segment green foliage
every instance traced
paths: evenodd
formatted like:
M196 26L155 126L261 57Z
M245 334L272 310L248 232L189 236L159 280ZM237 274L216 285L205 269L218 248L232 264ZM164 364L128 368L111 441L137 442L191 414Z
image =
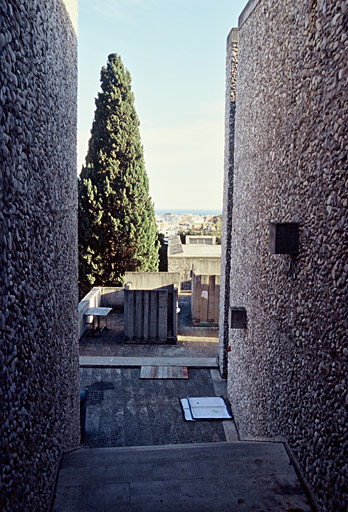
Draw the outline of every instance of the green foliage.
M154 209L149 193L149 185L145 167L139 129L139 122L134 106L134 96L131 90L131 77L117 54L111 54L108 58L107 66L101 69L101 90L95 102L96 107L87 157L79 179L79 274L80 288L85 291L94 286L121 285L125 271L158 271L158 237Z

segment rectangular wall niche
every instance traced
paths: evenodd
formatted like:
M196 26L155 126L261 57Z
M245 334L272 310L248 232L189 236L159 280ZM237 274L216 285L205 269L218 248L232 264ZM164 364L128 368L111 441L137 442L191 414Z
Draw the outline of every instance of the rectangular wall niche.
M230 314L229 323L230 329L246 329L247 327L247 318L246 309L243 307L230 307Z
M299 251L299 223L269 223L269 249L271 254L281 254L298 255Z

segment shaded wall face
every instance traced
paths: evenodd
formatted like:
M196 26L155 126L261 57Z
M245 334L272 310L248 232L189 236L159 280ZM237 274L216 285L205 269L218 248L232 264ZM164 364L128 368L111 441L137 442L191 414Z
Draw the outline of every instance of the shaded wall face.
M296 454L304 472L319 501L322 510L345 511L347 472L346 460L347 426L347 275L347 152L348 80L346 52L347 11L345 2L328 1L316 2L261 0L239 30L239 55L237 88L234 185L232 228L230 306L245 306L248 317L248 330L230 330L229 377L229 394L236 419L244 437L281 437L286 439ZM271 255L268 249L269 222L300 222L300 256Z
M238 58L238 28L233 28L230 32L227 38L226 53L226 80L225 103L225 136L224 159L223 213L222 218L221 255L221 278L220 293L219 316L219 365L221 375L226 379L228 365L227 350L229 334L228 318L229 312L230 284L231 249L233 191L234 155L234 148L236 97L236 85Z
M19 2L12 0L0 4L1 34L1 58L0 154L1 164L0 187L0 266L2 289L0 301L0 326L2 334L0 357L3 378L0 389L2 412L0 435L4 465L1 477L0 508L7 511L47 510L54 483L58 460L62 449L79 444L79 420L77 320L76 129L77 94L77 54L76 35L62 1Z

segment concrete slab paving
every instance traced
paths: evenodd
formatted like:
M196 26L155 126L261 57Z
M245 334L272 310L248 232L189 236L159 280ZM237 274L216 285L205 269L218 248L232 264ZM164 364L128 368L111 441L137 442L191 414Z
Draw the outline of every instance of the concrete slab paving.
M215 394L215 396L220 396L227 397L227 385L226 380L222 379L220 374L217 369L211 369L210 372ZM239 439L236 427L234 421L223 421L222 424L224 429L226 441L230 442L234 441L238 441Z
M309 512L311 508L282 443L240 442L233 421L216 421L184 422L179 398L190 396L226 396L226 383L217 371L216 356L218 347L217 330L191 327L190 296L181 299L181 313L179 317L179 341L176 346L156 345L125 345L123 337L123 315L114 311L110 329L100 338L83 338L80 343L81 386L89 389L93 397L87 404L85 448L63 455L53 512L120 512L124 511L155 512L215 512L234 511L251 512ZM189 366L189 380L140 380L140 367L147 364Z
M218 366L215 358L194 357L196 358L184 357L136 357L124 356L120 357L108 356L80 356L80 367L139 367L149 365L156 366L185 366L195 368L217 368Z
M226 441L224 423L232 423L229 427L232 431L233 439L238 438L233 422L210 421L200 422L188 422L184 421L183 413L179 399L188 396L216 396L210 369L189 369L189 380L158 380L140 379L140 367L136 368L80 368L81 388L87 388L94 399L87 401L85 447L93 448L97 447L162 445L186 443L211 442ZM222 383L218 389L220 395L226 396L226 382L220 379Z
M148 447L138 447L80 450L66 454L62 460L53 512L74 512L145 511L202 512L207 511L232 512L236 511L249 512L310 512L311 508L283 444L279 443L267 443L234 442L232 443L209 443Z

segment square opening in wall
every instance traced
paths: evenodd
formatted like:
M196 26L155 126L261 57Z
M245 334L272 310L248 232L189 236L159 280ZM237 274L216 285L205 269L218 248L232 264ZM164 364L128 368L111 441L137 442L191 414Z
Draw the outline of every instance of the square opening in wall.
M269 223L269 249L271 254L281 254L298 255L299 251L299 223Z
M229 323L230 329L246 329L247 327L247 318L246 309L243 307L230 307L230 314Z

